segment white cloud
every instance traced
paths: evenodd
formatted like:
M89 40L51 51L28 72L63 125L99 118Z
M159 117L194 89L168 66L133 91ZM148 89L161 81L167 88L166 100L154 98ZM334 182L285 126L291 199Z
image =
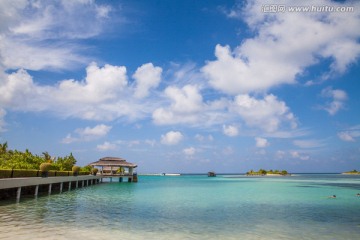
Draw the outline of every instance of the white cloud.
M113 127L102 124L101 124L92 128L88 127L87 127L83 129L76 129L75 132L79 134L82 137L86 139L92 138L96 138L105 136L111 129Z
M305 154L300 153L297 151L290 151L290 154L292 158L294 158L302 160L309 160L310 158L311 157Z
M338 132L338 136L341 140L349 142L355 142L356 140L356 138L360 137L360 125L355 125L357 126L353 126L346 129L344 131Z
M334 90L330 87L329 87L322 90L321 95L326 98L330 98L331 100L331 102L327 103L327 105L323 107L322 108L327 111L330 115L334 115L340 110L344 108L345 101L348 99L347 94L345 91L338 89L334 89Z
M25 0L23 1L1 1L0 6L0 54L1 64L8 69L15 69L22 68L34 70L51 69L73 68L74 64L86 62L86 58L79 53L86 48L78 45L75 40L91 38L101 33L103 29L104 24L109 20L108 15L112 10L110 6L97 4L93 1L29 1Z
M177 131L172 131L168 132L164 135L161 136L161 143L167 145L175 145L179 143L183 138L183 136L181 132Z
M35 97L38 93L36 86L33 82L32 78L25 70L21 69L9 75L5 75L4 78L0 79L0 107L9 107L17 109L28 108L31 103L28 103L31 101L31 97ZM35 105L32 107L36 109Z
M232 137L237 136L239 132L238 133L238 128L236 126L230 125L223 125L223 133L228 136Z
M286 152L281 150L276 151L276 154L275 155L277 159L284 159L285 155L286 157Z
M200 134L196 134L195 137L196 140L201 142L205 140L205 137L204 136Z
M183 153L188 156L191 156L195 154L196 153L196 149L194 147L191 147L183 149Z
M107 142L107 141L102 144L97 145L96 149L100 151L102 151L115 150L117 147L117 145L113 143Z
M259 137L256 137L255 139L256 143L256 147L260 148L264 148L270 145L267 139Z
M310 139L306 139L308 140L294 140L293 143L296 146L302 148L315 148L324 147L325 145L324 141L322 140Z
M340 139L344 141L350 142L354 142L355 140L355 139L350 132L340 132L337 134Z
M200 142L202 142L206 140L211 141L215 140L214 139L212 135L210 133L208 136L204 136L200 134L196 134L195 137L196 140Z
M4 132L6 130L5 127L6 124L4 118L6 114L6 111L4 109L0 108L0 132Z
M73 142L82 141L90 141L106 136L111 129L113 127L102 124L101 124L92 128L90 127L83 128L79 128L74 131L77 135L78 136L74 137L70 134L67 135L62 141L62 143L68 144Z
M193 127L208 127L224 123L231 120L233 116L229 113L227 109L231 101L225 98L212 99L205 102L199 85L188 84L182 87L178 87L172 85L166 88L163 95L164 99L159 101L163 105L155 109L152 114L153 122L158 125L182 124Z
M149 92L150 89L155 88L158 86L161 80L161 76L162 70L160 67L156 67L151 63L147 63L138 68L132 77L136 80L136 86L134 95L138 98L143 98L147 96L148 96Z
M196 123L198 120L198 114L202 109L203 102L202 101L202 97L197 87L191 85L187 85L180 89L176 87L171 86L166 88L164 92L167 98L171 100L171 105L167 108L158 108L154 111L152 116L155 123L161 125L165 124L188 123Z
M61 143L68 144L78 141L79 141L79 138L72 137L72 136L73 135L69 134L64 138L62 139Z
M128 84L126 72L126 68L122 66L114 66L106 64L104 67L98 67L96 63L91 63L86 69L86 76L84 81L68 80L62 80L57 85L49 86L39 85L33 82L32 78L27 71L21 69L0 79L0 107L20 111L48 111L64 118L73 117L90 120L103 120L107 121L122 117L132 120L140 118L146 113L153 111L153 102L140 102L132 97L132 90Z
M241 118L245 121L248 126L252 126L257 127L266 131L267 132L274 132L279 129L282 122L290 124L291 128L296 128L297 126L296 120L294 116L286 105L284 101L279 101L275 96L271 94L266 96L262 99L257 99L249 96L249 95L244 94L236 96L230 110L240 115Z
M291 84L296 82L296 77L304 73L305 69L317 63L324 58L330 60L330 73L343 73L350 64L356 61L360 54L360 44L358 40L360 32L354 32L353 29L360 29L360 12L355 11L344 14L321 12L312 13L306 12L285 12L280 14L264 13L261 9L264 3L260 1L249 1L244 9L237 8L229 12L231 16L243 16L248 25L254 32L255 37L244 40L238 47L233 50L228 46L217 45L215 49L216 60L208 62L202 69L204 76L208 79L211 86L226 93L235 95L252 92L265 91L275 86L283 84ZM344 6L343 4L327 1L323 1L316 4ZM360 6L360 2L352 3L355 9ZM235 11L241 11L238 15Z
M146 142L145 143L151 146L151 147L155 146L156 142L156 140L152 139L153 140L148 139L144 141Z

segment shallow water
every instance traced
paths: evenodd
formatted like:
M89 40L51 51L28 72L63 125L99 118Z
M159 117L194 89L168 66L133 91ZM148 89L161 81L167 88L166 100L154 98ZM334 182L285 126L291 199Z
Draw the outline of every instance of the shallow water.
M221 175L211 179L204 175L192 176L139 176L139 183L105 183L59 194L23 200L19 203L0 203L0 239L148 239L360 239L360 197L355 196L360 190L360 176L354 176L327 174L302 174L289 177L254 177ZM334 194L338 195L335 200L327 197Z

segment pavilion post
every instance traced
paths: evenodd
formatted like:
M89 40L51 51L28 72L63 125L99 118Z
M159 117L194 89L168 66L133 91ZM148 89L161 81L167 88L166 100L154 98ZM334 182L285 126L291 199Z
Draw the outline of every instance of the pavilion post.
M17 189L17 193L16 200L19 201L20 201L21 191L21 187L18 187Z
M39 185L36 185L35 190L34 196L36 196L34 197L38 196L38 193Z

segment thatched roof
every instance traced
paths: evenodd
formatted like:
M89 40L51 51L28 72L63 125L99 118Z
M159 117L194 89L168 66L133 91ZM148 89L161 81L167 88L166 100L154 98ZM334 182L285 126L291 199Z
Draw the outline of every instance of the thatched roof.
M115 157L104 157L95 162L88 164L91 166L103 166L112 167L110 166L117 167L124 167L131 168L129 167L136 168L137 166L137 164L132 163L128 162L124 159Z

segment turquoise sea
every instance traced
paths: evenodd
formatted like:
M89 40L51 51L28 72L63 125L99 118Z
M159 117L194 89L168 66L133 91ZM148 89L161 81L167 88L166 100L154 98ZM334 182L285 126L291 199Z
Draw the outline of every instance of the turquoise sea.
M360 176L333 174L296 174L288 177L249 177L242 175L219 175L213 178L202 175L164 176L139 176L139 183L120 183L116 182L99 184L67 192L34 198L23 199L19 202L0 202L0 239L201 239L360 239L360 197L355 195L360 192ZM327 197L334 194L338 197L334 199Z

